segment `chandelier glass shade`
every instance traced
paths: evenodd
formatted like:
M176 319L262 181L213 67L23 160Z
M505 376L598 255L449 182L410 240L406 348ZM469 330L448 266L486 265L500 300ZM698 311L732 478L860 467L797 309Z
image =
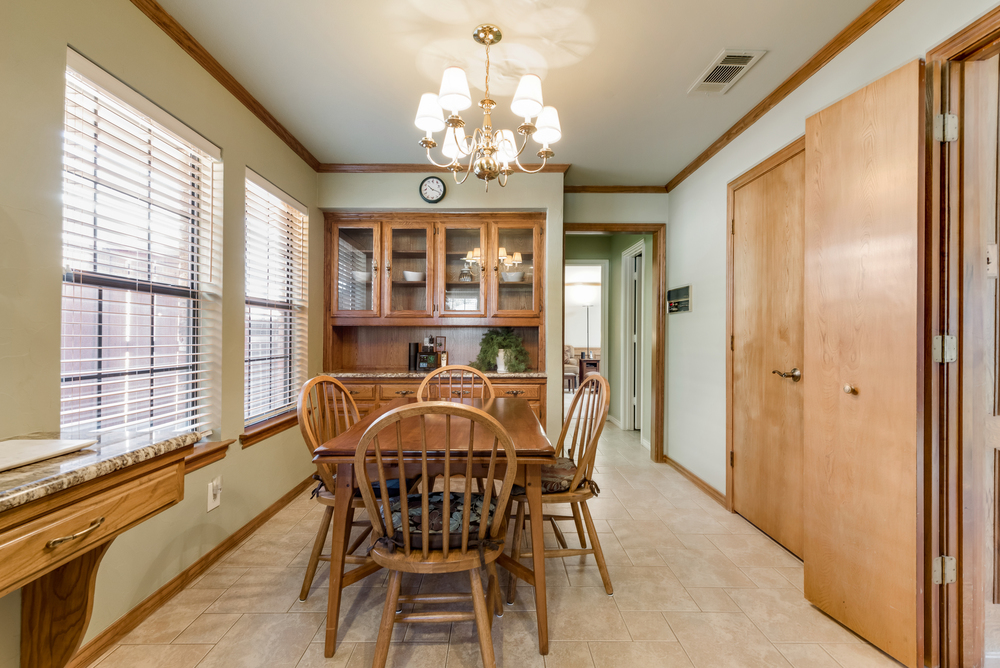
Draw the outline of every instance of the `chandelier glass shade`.
M496 180L502 188L510 175L518 170L527 173L538 173L555 154L550 147L562 137L557 109L543 104L541 81L537 75L527 73L521 77L510 106L512 112L524 120L515 130L493 128L491 114L498 104L490 98L490 46L500 41L502 32L494 25L484 24L477 27L473 34L474 40L486 47L485 98L478 103L483 112L483 125L466 134L466 124L459 113L471 107L472 99L465 71L459 67L449 67L444 70L439 93L425 93L421 96L414 125L426 134L420 141L430 163L451 171L457 183L464 183L471 173L484 181L488 190L490 181ZM519 160L527 145L529 137L542 146L537 155L543 163L535 169L526 169ZM439 145L432 135L441 131L445 132L440 150L447 162L436 162L430 151ZM515 134L522 136L519 147Z

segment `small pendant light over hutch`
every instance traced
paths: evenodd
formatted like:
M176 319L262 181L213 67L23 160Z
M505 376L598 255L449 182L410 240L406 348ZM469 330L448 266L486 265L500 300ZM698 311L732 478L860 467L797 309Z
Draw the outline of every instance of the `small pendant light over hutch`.
M508 129L493 129L490 112L498 105L490 97L489 84L490 46L499 42L503 35L496 25L482 24L474 30L473 39L486 48L485 98L479 103L484 115L482 127L474 129L472 135L466 135L465 122L458 113L471 106L471 95L465 71L458 67L449 67L444 71L439 94L428 93L422 94L414 124L426 134L419 144L426 149L428 159L433 165L451 170L457 183L464 183L471 172L488 185L494 179L503 187L516 166L521 172L534 173L540 171L554 154L550 146L562 137L557 110L553 107L543 105L540 77L531 73L521 76L510 109L525 121L515 131L524 138L517 148L514 132ZM530 137L543 146L536 154L543 160L541 166L532 170L527 169L518 161ZM434 160L430 151L437 146L432 134L444 130L442 153L450 162L442 164ZM444 110L450 111L448 118L444 118Z

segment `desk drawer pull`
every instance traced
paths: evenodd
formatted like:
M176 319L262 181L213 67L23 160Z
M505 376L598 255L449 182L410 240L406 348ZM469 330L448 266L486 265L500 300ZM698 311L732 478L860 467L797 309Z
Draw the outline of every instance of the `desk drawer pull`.
M51 549L63 543L78 539L88 535L100 527L105 521L105 517L102 517L90 523L92 524L87 528L69 536L59 538L48 541L45 548Z
M522 394L524 394L524 390L507 390L506 393L508 395L514 396L516 397Z
M349 394L353 396L356 395L360 394L359 391L355 390L349 390Z
M452 390L452 396L463 396L468 395L472 392L469 390Z
M415 391L413 390L399 390L394 393L397 395L403 396L407 396L415 393Z

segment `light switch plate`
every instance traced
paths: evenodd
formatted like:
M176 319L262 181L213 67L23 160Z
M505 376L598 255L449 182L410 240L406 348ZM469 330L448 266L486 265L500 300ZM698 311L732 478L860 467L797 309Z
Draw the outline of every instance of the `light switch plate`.
M220 476L210 481L208 484L207 511L211 511L221 505L222 477Z

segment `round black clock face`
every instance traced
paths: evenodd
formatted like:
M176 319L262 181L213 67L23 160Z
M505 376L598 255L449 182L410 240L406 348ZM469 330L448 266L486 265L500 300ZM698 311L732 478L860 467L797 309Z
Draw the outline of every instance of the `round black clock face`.
M421 183L419 190L421 196L427 203L438 203L445 197L446 190L444 181L440 178L435 176L425 178Z

